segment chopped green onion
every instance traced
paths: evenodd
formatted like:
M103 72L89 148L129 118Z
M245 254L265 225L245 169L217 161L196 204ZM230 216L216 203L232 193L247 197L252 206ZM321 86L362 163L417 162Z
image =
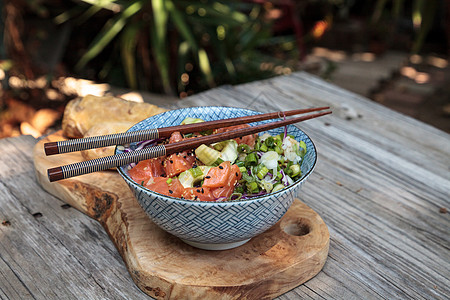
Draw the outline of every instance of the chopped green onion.
M281 173L282 172L277 172L276 178L277 180L281 180L283 176Z
M255 151L259 151L260 149L261 143L259 138L258 138L255 144L254 149Z
M244 193L244 187L242 185L238 185L238 187L237 185L234 192L237 193L242 193L240 194Z
M242 168L240 167L244 167L244 162L242 161L236 161L235 163L238 167Z
M189 169L190 172L194 178L195 178L199 177L203 175L203 173L201 169L202 168L195 167L197 168L193 168Z
M220 158L216 158L218 159L211 165L216 166L218 166L225 161Z
M166 183L169 184L172 182L172 178L170 178L166 180Z
M196 118L188 117L186 118L182 121L180 125L191 124L200 123L205 121L199 118Z
M258 161L257 155L253 152L249 154L248 154L246 158L245 159L245 165L248 166L253 166L257 165Z
M281 155L281 153L282 155L284 151L283 150L280 146L276 145L274 148L274 151Z
M300 149L299 150L300 153L298 155L303 159L307 151L306 143L304 141L300 141L299 144Z
M266 144L262 144L260 147L260 150L264 152L267 152L268 150L268 148Z
M267 191L265 192L271 192L273 188L273 184L271 183L266 181L262 181L261 183L263 188Z
M287 169L291 167L290 166L294 165L293 164L293 162L292 161L288 161L286 167Z
M204 136L209 135L211 135L213 132L213 130L207 130L199 132L200 134Z
M259 179L263 179L267 174L269 170L268 169L268 168L264 166L257 171L257 176Z
M306 146L306 143L304 141L300 141L299 144L300 147L304 149L305 153L307 148Z
M254 181L252 182L248 182L246 185L248 192L252 193L256 193L259 192L259 188L257 183Z
M241 172L242 173L246 172L248 170L243 166L241 167L239 167L239 169Z
M251 150L249 145L245 144L240 144L238 147L238 152L241 153L249 153Z
M294 165L293 165L289 167L289 171L291 171L290 174L291 177L295 177L301 174L301 170L300 165L296 164Z
M267 147L272 147L274 144L274 138L270 136L271 137L266 138L264 142Z
M239 193L235 191L235 192L231 194L230 199L231 201L231 198L233 201L240 200L242 196L242 193ZM237 196L237 197L236 199L232 199L234 197L232 196Z
M245 172L243 172L242 175L242 179L247 182L253 182L256 180L253 177L249 175Z
M283 184L279 183L277 184L273 187L273 188L271 192L273 193L283 189L285 186Z

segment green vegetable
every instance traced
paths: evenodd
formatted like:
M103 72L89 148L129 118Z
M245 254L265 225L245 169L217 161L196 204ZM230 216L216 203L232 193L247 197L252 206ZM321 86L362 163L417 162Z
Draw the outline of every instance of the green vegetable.
M241 153L249 153L251 150L250 146L246 144L240 144L238 147L238 152Z
M224 162L221 158L219 158L211 165L215 167L216 167L220 165L220 164Z
M244 187L242 185L238 185L238 187L237 185L234 192L237 193L242 193L240 194L244 193Z
M205 121L199 118L194 118L188 117L184 119L181 123L181 125L191 124L204 122Z
M261 184L262 186L268 193L272 191L273 187L273 184L269 182L265 181L262 181Z
M247 182L246 186L249 193L255 193L259 192L259 188L257 183L254 181L250 182Z
M275 185L272 190L272 193L276 192L283 189L285 186L283 184L279 183Z
M245 172L246 173L242 173L242 180L249 183L249 182L253 182L255 181L255 177L254 179L253 177L249 175Z
M295 177L299 175L301 175L301 170L300 165L296 164L289 166L290 175L291 177Z
M268 148L266 144L261 144L260 149L261 151L266 152L268 151Z
M280 146L276 145L274 148L274 151L281 155L281 153L282 155L284 151L283 150Z
M192 187L196 184L201 182L212 167L210 166L197 166L199 167L189 169L189 170L183 172L178 175L178 178L180 182L185 188Z
M236 189L235 191L232 195L231 193L230 199L231 199L235 196L237 196L237 198L232 200L234 200L234 201L238 200L242 197L242 193L236 192Z
M199 147L195 149L195 153L197 157L200 161L206 165L212 165L220 156L220 152L209 147L203 144L199 146Z
M197 167L193 168L189 169L189 170L194 178L195 178L199 177L203 175L203 173L201 169L202 168Z
M258 138L255 144L254 149L255 151L259 151L260 149L261 143L259 139Z
M267 174L269 170L268 169L267 167L263 166L261 168L257 168L257 176L259 179L263 179Z
M239 160L235 162L236 165L241 168L242 167L244 167L244 161L241 161Z
M227 140L229 141L225 141L224 146L221 152L220 153L220 158L224 161L229 161L232 163L237 159L238 155L238 146L236 141L234 140Z
M253 153L248 154L245 159L245 165L246 167L251 166L256 166L258 163L258 159L256 153L252 152Z
M298 155L303 159L307 151L306 144L304 141L300 141L299 144L299 151Z
M276 178L277 180L281 180L282 179L282 175L281 172L277 172Z
M270 137L266 138L264 142L267 147L273 147L274 145L274 139L273 137Z

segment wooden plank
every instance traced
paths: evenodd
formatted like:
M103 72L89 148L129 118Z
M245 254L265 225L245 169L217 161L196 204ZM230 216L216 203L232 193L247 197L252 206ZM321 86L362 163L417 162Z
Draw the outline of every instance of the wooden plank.
M2 148L0 176L0 221L7 225L0 224L0 295L2 299L132 299L147 297L134 284L118 252L99 223L72 208L65 208L64 203L45 192L35 181L31 155L36 140L30 136L19 137L0 140L0 150Z
M329 105L333 108L333 115L298 124L315 142L318 153L317 168L302 188L299 198L320 215L328 226L331 238L328 259L322 271L315 277L299 287L279 297L279 299L317 298L362 299L448 299L450 259L449 215L438 212L441 207L449 209L450 181L450 135L431 126L393 111L357 95L336 87L308 74L300 72L294 74L233 87L225 86L196 95L179 102L165 103L167 108L185 107L195 105L223 105L245 107L262 111ZM82 298L134 298L146 297L133 284L112 244L100 226L92 232L81 233L90 219L81 214L72 217L74 212L62 209L61 203L41 190L32 178L30 155L33 139L20 137L0 141L1 151L0 162L4 167L0 169L0 220L11 219L11 226L0 225L0 297L15 299L37 297L51 299L63 295L67 298L75 298L83 292L79 285L89 283ZM67 264L60 270L62 277L49 272L47 268L53 258ZM101 257L106 255L117 259L111 268ZM44 292L53 282L61 290L57 292ZM36 218L31 215L40 211L44 217ZM103 274L105 268L117 270L108 274ZM54 258L51 254L54 250L62 252ZM66 285L56 281L61 278L67 280ZM93 264L93 255L100 260ZM71 280L75 281L74 286L67 284ZM90 251L82 247L86 243Z
M219 296L224 299L265 299L272 298L294 288L316 275L322 268L327 258L329 243L329 236L327 228L320 217L297 199L280 221L269 230L239 247L225 251L207 251L191 247L175 237L162 230L146 216L126 184L117 172L105 171L88 174L50 183L47 177L47 170L56 165L65 165L83 160L80 151L50 156L44 155L44 143L64 140L60 130L40 140L33 149L34 163L38 181L43 188L60 199L72 205L101 223L121 254L135 283L147 294L158 299L177 299L186 294L194 298L215 299ZM306 231L307 235L297 234Z
M182 104L187 106L197 102L199 97L202 103L224 103L266 111L277 109L331 105L335 114L331 116L298 124L315 140L319 155L317 167L309 182L302 189L302 199L320 214L331 228L331 241L329 259L322 272L294 292L300 296L352 298L394 298L400 296L408 298L423 298L445 297L447 290L450 265L448 227L448 215L439 213L439 207L449 207L450 181L448 169L450 154L450 142L449 135L435 128L390 110L378 104L324 82L305 73L297 73L291 76L232 87L223 87L205 93ZM292 295L288 294L280 298L290 299Z

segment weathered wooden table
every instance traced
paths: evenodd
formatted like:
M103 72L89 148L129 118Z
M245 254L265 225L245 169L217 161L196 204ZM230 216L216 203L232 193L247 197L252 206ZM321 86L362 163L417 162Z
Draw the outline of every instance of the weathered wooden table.
M450 297L450 259L449 214L445 212L450 206L450 136L441 131L322 81L305 73L297 73L289 76L232 87L220 87L175 103L155 103L168 108L207 105L222 105L244 107L262 111L269 111L329 105L333 108L333 115L298 124L315 142L318 152L318 162L315 170L301 190L300 199L322 216L329 229L331 239L328 259L322 271L312 279L283 295L279 299L317 298L336 299L442 299ZM0 140L0 299L149 299L133 282L117 250L99 223L45 192L36 182L31 152L36 140L28 135Z

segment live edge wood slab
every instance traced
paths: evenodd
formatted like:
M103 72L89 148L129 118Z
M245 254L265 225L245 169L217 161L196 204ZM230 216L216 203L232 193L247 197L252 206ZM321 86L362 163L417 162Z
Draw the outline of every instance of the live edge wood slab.
M149 295L158 299L179 299L183 298L214 299L270 299L285 293L310 279L320 272L327 258L329 246L329 235L328 228L319 215L306 205L297 199L282 219L269 230L237 248L221 251L210 251L194 248L162 230L150 221L119 174L114 171L104 171L50 183L47 177L46 169L83 160L79 152L51 156L45 156L43 143L64 139L59 131L37 142L33 154L37 180L45 190L100 222L103 226L120 253L133 279L139 288Z

